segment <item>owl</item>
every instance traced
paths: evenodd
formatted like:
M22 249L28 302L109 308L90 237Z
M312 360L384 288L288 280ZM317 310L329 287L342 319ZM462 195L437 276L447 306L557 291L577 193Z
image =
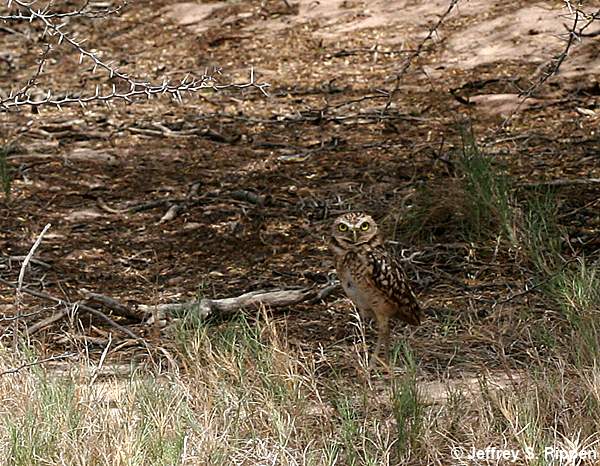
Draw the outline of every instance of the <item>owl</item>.
M378 329L378 338L373 353L370 365L378 358L382 350L384 362L389 360L390 319L396 318L413 325L419 325L423 317L416 297L412 290L407 277L397 260L384 247L377 225L371 216L364 213L347 213L337 218L333 224L329 248L335 257L335 266L344 291L357 307L363 319L374 318Z

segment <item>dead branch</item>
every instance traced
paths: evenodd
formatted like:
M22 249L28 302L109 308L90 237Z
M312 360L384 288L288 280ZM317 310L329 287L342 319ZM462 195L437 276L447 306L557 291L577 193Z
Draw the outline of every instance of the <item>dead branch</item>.
M171 205L167 211L161 218L158 222L158 224L161 224L172 220L177 217L178 214L184 210L185 206L181 204L173 204L175 205Z
M24 293L51 301L57 304L69 307L75 305L77 306L77 309L91 314L103 320L111 326L132 338L145 344L145 340L137 335L127 328L119 324L107 316L105 314L82 303L69 303L63 299L57 298L46 293L28 288L21 288L21 292ZM17 288L17 285L1 278L0 279L0 283L2 283L13 288Z
M321 289L312 287L299 289L275 290L259 290L250 292L234 297L219 299L211 299L205 298L198 301L193 301L185 303L169 303L155 306L149 305L139 305L138 310L149 313L154 312L160 315L187 310L192 310L202 317L207 317L211 315L217 315L221 317L226 317L242 309L246 308L263 306L271 308L277 308L290 306L305 302L317 302L332 293L337 287L330 285Z
M191 183L185 198L176 198L172 197L156 200L134 205L123 209L115 209L111 207L99 196L96 200L98 205L101 209L113 214L117 214L121 215L129 213L135 213L160 207L168 207L167 211L156 224L161 224L172 220L183 211L191 206L195 205L211 193L207 193L200 198L198 196L198 192L201 186L200 182Z
M215 313L222 315L230 314L237 311L242 308L264 306L274 308L294 305L312 298L316 296L316 290L309 288L295 290L278 290L272 291L260 290L246 293L236 297L220 299L202 299L199 304L198 308L200 315L205 316Z
M3 315L0 318L0 322L9 322L34 316L38 315L46 311L44 309L33 312L22 314L17 314L9 316Z
M30 263L35 264L43 268L49 269L53 267L49 264L41 260L29 257L29 261ZM8 260L17 262L26 260L28 256L17 255L19 256L8 256Z
M540 187L561 187L579 185L589 185L600 184L600 178L584 178L580 179L558 179L546 181L538 182L529 182L519 183L517 187L533 188Z
M245 190L238 190L230 193L231 198L235 200L246 202L262 207L266 205L271 201L271 197L268 195L263 195L257 194L253 192Z
M115 299L111 297L96 293L94 293L84 288L79 289L88 301L94 301L110 309L117 314L121 316L139 321L143 320L146 316L136 312L130 309Z
M18 9L16 14L6 15L0 18L6 21L17 21L40 22L44 29L43 36L53 38L57 46L64 45L73 49L79 54L79 62L81 66L85 60L92 63L92 73L99 69L104 71L112 82L110 91L105 91L97 85L94 93L87 95L79 95L72 93L58 95L49 90L41 97L33 96L31 92L43 71L53 45L48 42L38 61L37 69L24 87L17 91L11 90L7 97L0 99L0 111L6 111L25 106L30 106L35 109L43 105L55 106L60 109L63 105L77 104L83 107L88 103L97 102L108 103L115 100L123 100L129 103L138 97L147 98L167 94L177 102L181 102L184 93L197 93L207 87L216 91L231 88L239 89L256 88L266 96L267 83L260 83L256 81L253 68L251 69L249 81L244 83L229 83L221 84L218 78L221 74L220 68L215 67L210 73L207 68L204 74L198 77L187 75L177 83L166 79L160 83L152 83L135 78L119 70L110 62L104 61L97 52L83 46L85 39L81 39L66 29L69 17L87 14L82 10L62 14L34 8L33 2L29 3L22 0L7 0L8 6L15 5ZM118 91L115 81L123 84L128 90ZM103 12L105 16L119 11L121 7Z
M538 79L526 89L520 92L520 100L510 115L506 117L501 126L503 128L507 127L511 122L514 116L519 112L526 101L532 97L534 93L552 77L557 75L562 65L569 55L571 48L575 42L581 42L584 31L594 23L600 16L600 9L590 15L578 7L574 7L569 0L564 0L565 7L572 18L571 26L567 28L567 35L564 48L559 54L555 56L545 65L544 70ZM582 20L585 20L583 26L577 28Z
M162 207L172 202L176 201L176 199L167 198L167 199L156 200L143 203L132 206L126 209L126 212L133 213L138 213L144 211L153 209L158 207Z
M338 282L335 284L331 284L324 287L320 289L320 290L315 297L307 301L308 304L316 304L322 301L331 294L341 288Z
M42 231L22 263L19 275L16 289L18 294L20 294L22 287L26 268L34 254L36 250L40 245L44 235L51 226L51 224L47 224Z
M431 40L446 19L458 4L459 0L450 0L448 7L435 24L430 28L428 33L424 39L419 44L415 50L407 57L402 66L394 78L395 83L393 88L389 93L387 102L381 113L382 115L386 113L390 107L395 97L399 90L403 76L405 75L414 60L420 56L427 42Z
M0 373L0 376L16 373L23 369L41 364L52 361L60 360L70 358L77 356L77 353L62 353L64 354L52 356L44 359L34 361L29 363L25 363L17 367L10 369L4 371Z
M26 328L25 332L27 336L31 336L56 322L62 319L68 314L69 310L68 309L64 309Z
M14 100L26 99L30 90L36 85L38 79L43 72L43 69L52 49L51 45L45 44L44 48L40 55L37 68L24 86L14 94Z
M119 12L127 5L126 1L113 8L90 8L90 0L86 0L81 7L75 10L59 13L51 13L44 11L47 18L83 17L94 19L101 18L115 14ZM19 21L30 22L36 18L31 15L24 15L20 12L15 15L0 15L0 20L9 21Z
M141 134L150 137L161 137L159 138L170 137L182 138L191 137L203 137L212 141L231 144L235 143L239 140L239 136L226 136L210 128L195 128L174 130L163 124L155 123L151 123L149 128L145 126L133 125L128 126L124 128L132 133Z
M96 200L99 207L109 213L114 214L123 214L127 213L130 209L114 209L107 205L105 201L100 197L99 196Z
M15 297L15 306L17 315L22 315L21 308L22 303L23 283L26 269L36 250L39 246L46 232L50 228L51 224L47 224L34 243L29 252L23 261L20 270L17 283ZM15 348L17 344L18 324L18 319L14 319L13 336L13 341Z

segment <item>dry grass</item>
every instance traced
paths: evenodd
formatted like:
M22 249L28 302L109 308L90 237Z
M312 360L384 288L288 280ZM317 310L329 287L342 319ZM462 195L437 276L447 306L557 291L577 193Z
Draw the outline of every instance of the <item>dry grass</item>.
M218 327L181 324L176 330L186 372L132 370L129 378L117 377L92 378L94 363L71 367L68 374L37 366L0 378L0 393L3 401L0 416L0 452L8 464L125 465L222 464L245 465L335 465L470 464L471 449L491 446L521 452L517 464L555 464L545 458L545 448L594 449L599 427L600 379L595 365L576 364L558 356L550 361L537 360L526 372L508 374L508 378L482 372L470 384L451 379L443 382L443 390L423 379L408 347L399 347L401 372L366 374L361 366L362 354L350 355L356 363L356 377L342 376L331 369L326 376L313 355L302 354L288 347L275 324L265 315L251 325L244 319ZM3 350L3 369L31 355ZM478 464L498 464L493 459Z

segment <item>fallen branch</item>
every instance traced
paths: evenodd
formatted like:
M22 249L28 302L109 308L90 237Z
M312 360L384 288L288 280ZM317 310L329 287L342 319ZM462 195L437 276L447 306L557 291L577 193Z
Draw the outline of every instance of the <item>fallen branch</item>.
M84 311L97 317L103 320L111 326L132 338L144 343L145 345L145 340L137 335L127 328L119 324L107 316L105 314L82 303L77 303L78 310ZM67 307L71 306L73 304L43 292L27 288L22 288L20 291L29 295L45 299ZM17 286L10 282L1 278L0 277L0 282L13 288L17 288Z
M231 198L238 201L247 202L262 207L266 205L271 201L271 197L268 195L263 195L257 194L253 192L245 190L238 190L230 193Z
M220 299L202 299L199 304L198 308L201 315L210 315L211 313L230 314L237 311L241 308L259 306L264 306L273 308L294 305L311 299L317 295L317 290L310 288L295 290L277 290L273 291L259 290L246 293L236 297Z
M77 356L77 353L64 353L64 354L53 356L43 359L34 361L29 363L25 363L17 367L10 369L4 371L0 373L0 376L16 373L26 368L41 364L47 362L65 359L70 358Z
M132 310L115 299L111 297L96 293L94 293L84 288L79 291L85 296L88 301L94 301L110 309L121 316L139 321L143 320L146 316Z
M24 277L26 268L33 256L36 250L40 245L44 235L51 226L51 224L47 224L42 231L22 263L18 279L18 283L16 288L17 290L17 294L20 294L23 284Z
M68 309L64 309L26 328L25 333L29 337L58 321L64 318L68 313Z
M116 209L111 207L100 197L96 198L97 205L102 209L107 212L120 215L140 212L160 207L169 207L166 213L159 220L158 224L172 220L183 210L200 202L204 202L205 199L213 195L215 193L205 193L199 196L198 192L201 186L201 182L195 182L190 187L185 197L172 197L145 202L121 209Z
M521 187L529 188L542 187L560 187L578 185L587 185L600 184L600 178L579 178L577 179L558 179L546 181L538 182L528 182L520 183L516 186Z
M264 306L272 308L285 307L305 302L315 302L326 297L338 287L329 285L322 288L310 288L279 290L259 290L250 292L234 297L219 299L209 299L205 298L198 301L193 301L185 303L170 303L159 305L139 305L137 309L149 313L153 312L159 315L187 310L194 310L201 318L216 314L220 317L226 317L244 308Z
M53 267L49 264L45 262L38 259L33 258L29 258L29 262L44 268L49 269ZM23 261L27 259L27 256L21 256L8 256L8 260L11 261Z

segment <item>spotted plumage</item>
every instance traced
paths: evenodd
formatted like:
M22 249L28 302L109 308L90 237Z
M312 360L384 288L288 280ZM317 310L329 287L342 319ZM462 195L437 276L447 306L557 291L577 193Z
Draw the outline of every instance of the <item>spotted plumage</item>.
M377 225L370 215L362 213L349 213L336 218L332 228L332 236L329 246L335 257L336 269L344 291L357 307L363 318L374 317L378 327L378 338L373 357L378 357L382 349L384 350L384 359L387 360L389 353L390 319L396 318L413 325L421 324L422 314L417 299L412 290L406 274L394 256L387 251L380 237Z

